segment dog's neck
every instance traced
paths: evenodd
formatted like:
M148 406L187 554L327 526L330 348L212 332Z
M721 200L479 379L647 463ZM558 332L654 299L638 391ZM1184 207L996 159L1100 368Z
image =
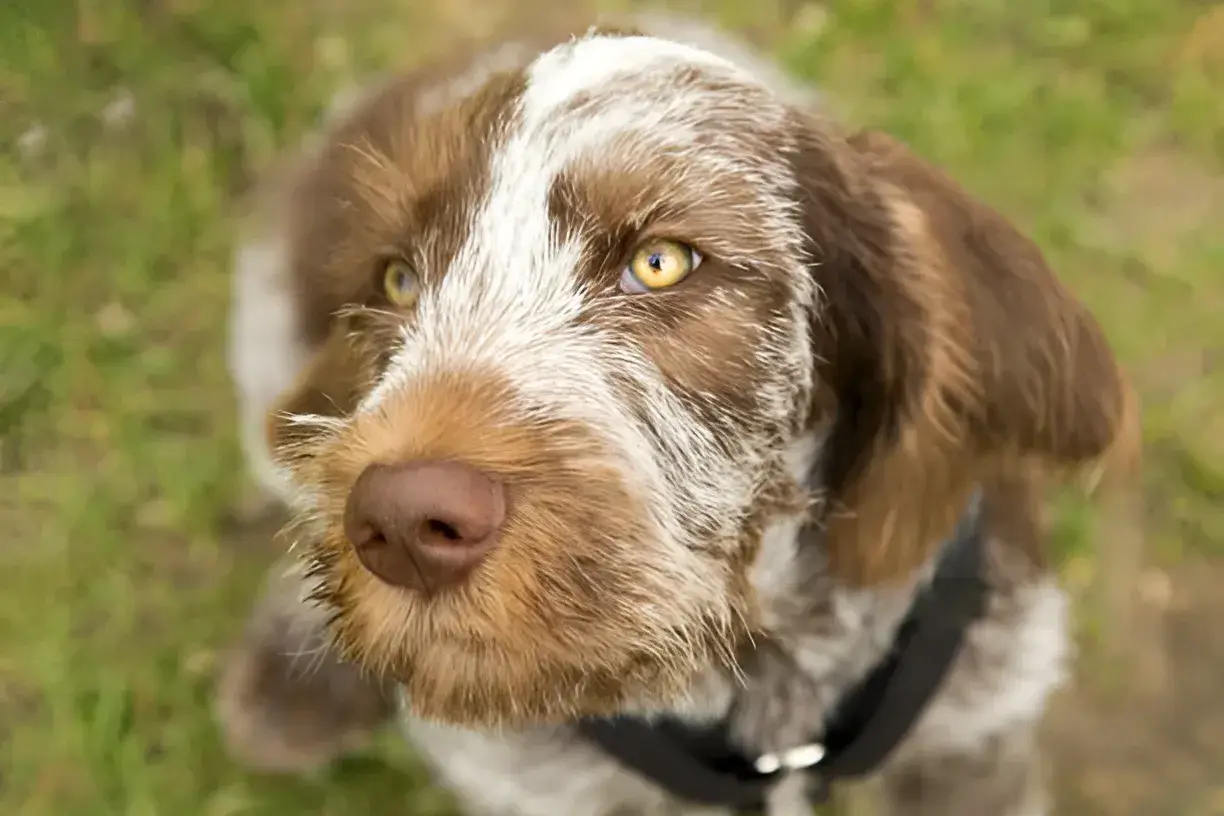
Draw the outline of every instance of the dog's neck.
M919 585L928 577L937 559L935 554L907 580L880 587L853 589L840 584L831 570L818 512L780 513L765 526L758 554L750 570L749 579L755 594L758 628L763 635L789 650L801 650L803 642L812 635L842 638L870 624L859 610L871 609L875 617L879 618L879 610L895 608L898 621L909 606ZM794 484L811 492L819 508L821 487L812 484L813 474L819 473L825 438L822 432L810 432L793 440L783 454L786 469Z
M778 515L767 527L749 577L755 594L757 629L752 645L741 654L738 677L723 670L710 669L694 686L690 695L673 713L689 721L708 722L726 717L734 704L732 729L739 742L766 751L785 749L805 741L818 732L830 708L885 655L922 582L931 574L935 557L908 580L879 588L851 588L840 584L832 574L819 530L806 512ZM785 453L787 467L797 484L806 484L818 464L822 446L819 434L809 434L795 440Z

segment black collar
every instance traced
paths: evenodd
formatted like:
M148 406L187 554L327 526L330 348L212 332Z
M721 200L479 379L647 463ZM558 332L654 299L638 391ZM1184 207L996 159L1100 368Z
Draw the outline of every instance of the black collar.
M978 522L980 497L976 495L942 552L933 577L917 597L898 630L890 653L836 705L820 733L811 742L786 751L749 759L731 743L727 720L702 728L670 718L647 720L624 717L584 720L576 724L579 732L627 767L647 777L677 797L697 804L728 807L746 811L763 809L767 792L786 770L802 770L810 775L813 802L825 801L831 781L865 776L879 767L909 731L934 696L958 654L968 626L984 613L988 588L983 573L983 542Z

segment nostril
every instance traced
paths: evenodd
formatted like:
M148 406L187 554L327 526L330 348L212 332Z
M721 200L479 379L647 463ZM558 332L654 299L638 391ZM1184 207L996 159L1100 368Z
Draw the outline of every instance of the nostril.
M431 518L426 520L424 524L425 531L433 538L441 538L451 542L459 541L462 537L455 527L441 520Z
M353 544L359 547L370 546L381 546L387 543L386 538L380 528L371 523L360 521L354 521L352 510L346 510L345 527L346 535Z

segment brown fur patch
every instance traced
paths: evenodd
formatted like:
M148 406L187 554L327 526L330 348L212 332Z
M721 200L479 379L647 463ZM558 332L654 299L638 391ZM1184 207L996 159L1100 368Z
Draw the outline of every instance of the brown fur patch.
M372 380L373 373L360 356L355 353L345 324L337 324L315 352L293 387L285 394L267 417L267 437L270 449L276 451L302 442L314 435L314 429L294 424L292 417L298 415L344 416L352 411Z
M822 373L839 397L826 477L831 500L826 525L831 556L842 579L856 583L877 583L907 576L949 532L974 486L999 471L1022 471L1040 462L1053 469L1077 466L1130 449L1135 430L1133 396L1096 322L1056 279L1035 247L1003 218L887 136L864 132L848 140L812 126L796 167L807 196L807 221L819 264L814 270L827 298L817 328L818 356L830 361Z
M753 306L750 297L743 297L744 302L728 303L715 301L696 304L679 317L676 325L665 331L643 333L642 343L666 379L687 392L705 393L750 411L755 404L752 385L757 376L751 361L756 346L760 341L766 316Z

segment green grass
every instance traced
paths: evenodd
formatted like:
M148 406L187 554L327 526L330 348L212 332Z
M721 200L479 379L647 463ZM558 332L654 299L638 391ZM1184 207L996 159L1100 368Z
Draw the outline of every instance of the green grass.
M108 0L10 0L0 5L0 542L0 814L171 814L444 813L444 799L421 788L421 775L396 741L311 783L262 778L233 768L220 749L209 712L212 671L239 624L276 544L235 531L226 519L245 491L223 354L233 202L258 170L307 130L332 89L366 70L410 59L432 41L429 9L391 0L283 3ZM748 13L727 0L720 13L773 39L790 68L824 86L842 116L893 130L1033 233L1075 290L1093 305L1143 391L1149 452L1145 481L1145 563L1212 569L1224 543L1224 139L1224 67L1197 60L1190 32L1202 5L1188 0L948 0L924 4L860 0L832 3L821 24L780 26L771 14ZM1097 547L1092 516L1075 506L1062 516L1057 545L1080 584L1091 585L1110 565L1109 547ZM1224 21L1195 34L1224 49ZM102 111L121 112L128 94L136 115L107 123Z

